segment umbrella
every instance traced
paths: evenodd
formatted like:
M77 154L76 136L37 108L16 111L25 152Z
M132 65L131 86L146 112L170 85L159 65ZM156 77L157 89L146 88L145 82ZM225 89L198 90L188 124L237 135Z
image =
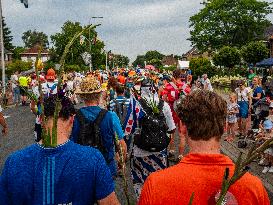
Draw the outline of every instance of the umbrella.
M145 69L151 70L155 70L155 67L152 65L147 65L146 64Z
M273 58L267 58L269 59L265 59L260 62L255 65L259 67L266 66L273 66Z

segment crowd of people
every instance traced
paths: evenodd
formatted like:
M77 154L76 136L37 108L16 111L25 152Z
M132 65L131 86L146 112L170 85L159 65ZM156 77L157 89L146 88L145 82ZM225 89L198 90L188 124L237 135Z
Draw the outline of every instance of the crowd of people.
M246 140L248 136L248 115L253 114L251 130L260 129L254 140L259 144L273 136L273 101L269 91L262 88L259 77L254 76L248 88L242 79L234 92L230 94L228 104L222 97L215 93L207 74L193 80L190 70L178 69L171 72L163 72L138 68L136 69L117 69L110 71L95 71L83 74L79 73L68 73L62 76L62 85L58 88L58 79L54 70L50 69L45 73L25 75L15 73L10 79L14 104L25 106L30 100L30 107L35 116L35 144L12 154L7 158L0 180L0 202L4 204L95 204L119 204L115 191L115 181L122 171L122 162L128 162L136 198L139 204L188 204L194 192L193 204L214 204L221 190L223 177L226 169L232 174L235 166L230 158L220 153L221 137L226 134L225 140L233 141L238 138ZM270 204L267 192L258 178L248 172L229 189L226 199L227 203L236 204ZM44 128L49 134L53 126L53 118L56 105L60 99L62 104L57 123L57 147L45 147L42 132ZM265 152L259 164L264 165L263 173L273 173L273 149L269 148ZM27 98L32 95L37 98L39 103ZM42 122L42 108L47 121ZM171 167L169 161L180 162ZM190 151L186 155L185 146L188 146ZM41 82L41 93L37 82ZM80 106L80 110L75 109L75 105ZM176 144L176 134L179 140ZM178 147L178 157L175 152Z

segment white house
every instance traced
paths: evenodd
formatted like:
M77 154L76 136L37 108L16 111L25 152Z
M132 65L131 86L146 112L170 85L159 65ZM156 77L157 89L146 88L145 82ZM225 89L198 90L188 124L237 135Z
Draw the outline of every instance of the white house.
M34 47L26 49L23 53L20 54L21 58L22 61L26 61L26 62L30 61L34 63L35 63L38 56L39 51L40 47L39 45L35 45ZM46 49L42 49L41 54L41 58L42 62L45 62L49 60L50 59L50 55L48 50Z

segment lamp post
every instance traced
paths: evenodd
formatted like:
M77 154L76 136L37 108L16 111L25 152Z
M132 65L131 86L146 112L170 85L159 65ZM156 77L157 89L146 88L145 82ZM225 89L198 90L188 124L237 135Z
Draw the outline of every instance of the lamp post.
M91 33L89 28L89 36L90 48L89 46L90 51L90 55L91 55L89 67L90 73L93 69L93 65L92 54L92 46ZM95 16L93 17L91 17L90 22L92 18L93 19L101 19L104 17L100 16L96 16L98 17ZM91 22L88 23L91 24ZM101 25L100 23L99 25Z

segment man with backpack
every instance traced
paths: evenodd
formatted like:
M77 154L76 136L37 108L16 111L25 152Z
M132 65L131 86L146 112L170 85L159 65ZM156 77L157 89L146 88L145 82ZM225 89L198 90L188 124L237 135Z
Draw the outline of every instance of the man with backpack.
M160 99L155 91L152 80L148 79L144 79L141 84L141 96L139 100L133 99L132 98L128 112L128 118L126 122L125 135L133 133L134 137L134 144L130 161L131 167L131 175L133 180L133 184L137 199L138 198L145 180L153 172L163 169L167 167L167 150L170 140L169 134L173 133L176 128L173 119L170 107L167 103Z
M118 117L115 112L110 112L99 107L102 91L100 84L94 77L87 77L82 80L78 90L75 91L84 102L85 106L80 109L77 113L74 121L72 133L71 140L79 144L94 147L98 149L103 155L105 159L113 177L117 176L117 167L116 163L114 159L115 155L115 145L119 144L123 151L123 156L125 156L127 151L126 145L123 138L124 134Z
M123 127L127 113L128 107L130 103L130 99L126 98L124 95L125 90L123 85L119 84L118 84L115 89L117 96L116 98L111 100L109 104L109 111L111 111L115 112L118 116L120 120L123 129L125 127Z

